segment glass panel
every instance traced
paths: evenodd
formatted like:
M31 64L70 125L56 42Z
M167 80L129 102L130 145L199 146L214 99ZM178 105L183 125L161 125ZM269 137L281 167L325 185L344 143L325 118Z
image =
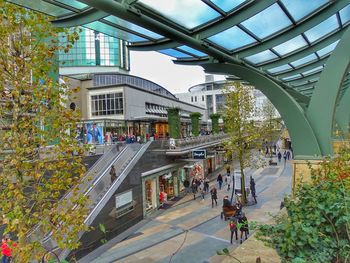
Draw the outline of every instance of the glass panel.
M348 22L350 21L350 5L347 6L341 10L339 12L342 24L343 25L344 25Z
M158 52L171 56L177 58L181 58L192 57L189 55L176 50L172 49L165 49L163 50L159 50Z
M302 65L310 62L314 60L317 60L317 56L313 53L305 57L290 63L293 67L298 67Z
M293 68L290 65L286 64L278 67L277 67L267 70L268 72L273 74L277 73L291 69Z
M302 74L305 76L310 75L317 72L322 70L323 68L323 66L319 66L315 68L304 72Z
M139 0L138 3L141 3L152 9L156 12L189 29L196 27L214 19L220 17L220 14L201 1L195 0L166 0L168 1L160 0Z
M103 23L99 21L94 21L96 22L89 23L84 26L86 27L95 30L99 32L104 33L111 36L131 42L144 41L146 41L146 39L118 29L109 25Z
M73 7L79 9L83 9L87 7L88 5L85 4L77 1L75 0L57 0L55 1L60 2Z
M288 81L301 78L301 75L299 74L295 74L297 75L293 75L288 77L282 78L282 80L287 81Z
M180 49L188 52L194 55L202 57L205 56L206 56L208 55L204 53L190 47L186 46L179 46L181 47L177 47Z
M7 2L11 2L40 12L54 16L58 16L65 15L73 13L72 11L65 9L49 3L45 2L41 0L30 0L32 1L24 0L10 0Z
M109 16L105 18L104 19L113 23L119 25L123 27L139 33L150 37L154 39L159 39L164 37L160 35L144 28L129 22L114 16Z
M277 3L276 3L250 18L243 22L241 24L261 39L271 35L291 25L292 23Z
M305 34L308 39L311 43L323 37L337 29L338 29L339 26L338 21L335 14L327 19L316 26L312 28L305 32Z
M249 56L245 58L244 59L249 61L255 64L261 63L272 59L277 58L277 55L276 55L272 52L269 50L265 50L265 51Z
M290 14L291 14L295 21L298 21L310 14L322 6L329 2L328 0L317 0L307 1L307 5L305 1L306 0L281 0L281 1L284 5Z
M213 3L221 9L225 11L226 12L228 12L232 10L240 5L245 2L247 2L247 0L211 0L212 4Z
M211 41L229 50L231 50L239 48L252 43L256 42L256 40L236 26L233 27L228 29L208 38Z
M334 50L339 41L338 39L337 41L331 44L316 52L318 55L318 56L322 57L326 55L327 55Z
M292 52L308 45L304 38L300 35L283 43L273 48L278 54L282 56Z

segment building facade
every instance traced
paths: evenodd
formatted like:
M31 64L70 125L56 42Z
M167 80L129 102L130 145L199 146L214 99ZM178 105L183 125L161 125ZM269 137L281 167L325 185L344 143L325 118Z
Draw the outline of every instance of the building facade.
M127 73L130 69L130 65L129 52L126 46L127 42L101 33L95 30L92 30L87 28L79 27L79 38L67 53L62 50L59 52L60 70L60 75L67 75L84 74L104 72L118 72ZM61 34L60 40L63 45L66 39Z
M180 108L181 129L182 137L189 136L191 130L190 123L190 112L199 112L204 115L206 110L201 107L180 101L170 92L157 84L145 79L135 76L117 73L104 74L90 74L87 78L81 79L69 78L69 87L80 87L80 91L70 100L71 108L77 108L81 110L81 118L83 122L90 123L95 123L104 133L111 132L118 134L125 134L145 137L153 135L162 138L168 137L168 123L167 108Z

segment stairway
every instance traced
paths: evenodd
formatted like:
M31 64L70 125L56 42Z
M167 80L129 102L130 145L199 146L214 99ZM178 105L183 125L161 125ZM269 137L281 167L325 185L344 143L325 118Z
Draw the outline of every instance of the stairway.
M152 142L148 142L145 144L140 144L136 143L132 144L125 144L122 146L114 147L102 156L85 175L77 186L79 190L79 193L83 193L90 200L88 208L89 212L85 221L85 224L89 226L97 216L121 184L131 170ZM40 239L43 246L48 250L55 251L55 253L59 255L60 259L67 257L70 251L66 250L63 251L58 249L56 241L51 238L51 233L47 233L45 234L40 231L40 227L37 227L30 235L30 239ZM116 170L117 178L112 183L109 171L113 164ZM62 199L67 199L71 196L72 192L70 190ZM84 234L83 232L79 233L79 238Z

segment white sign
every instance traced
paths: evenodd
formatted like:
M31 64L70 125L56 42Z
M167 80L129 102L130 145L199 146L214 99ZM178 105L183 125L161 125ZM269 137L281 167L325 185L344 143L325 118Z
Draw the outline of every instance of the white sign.
M118 208L130 203L133 201L132 194L132 190L129 191L115 196L116 204L116 208Z

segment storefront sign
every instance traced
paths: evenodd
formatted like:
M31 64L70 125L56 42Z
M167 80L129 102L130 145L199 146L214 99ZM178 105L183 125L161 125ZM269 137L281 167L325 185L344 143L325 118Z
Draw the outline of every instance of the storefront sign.
M193 150L192 153L192 158L195 159L205 159L206 157L206 150Z
M119 208L128 204L132 203L133 199L132 198L132 190L129 191L115 196L116 206L116 208Z

